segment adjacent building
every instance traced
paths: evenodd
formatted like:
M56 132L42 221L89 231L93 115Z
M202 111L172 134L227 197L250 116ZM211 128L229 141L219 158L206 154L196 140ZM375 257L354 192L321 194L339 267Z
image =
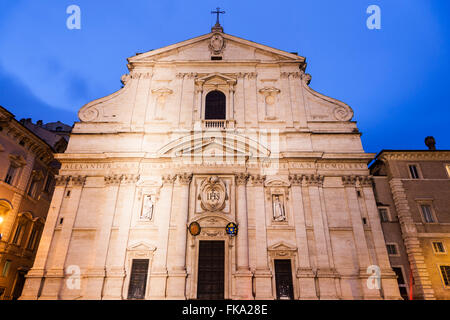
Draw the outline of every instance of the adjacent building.
M436 150L434 146L434 139L427 137L428 150L382 150L376 157L370 168L374 181L374 190L381 222L392 268L396 273L401 294L406 299L450 299L450 257L449 253L450 243L450 150Z
M30 119L24 119L17 121L12 113L0 106L0 299L16 299L20 297L25 279L25 275L32 266L42 232L52 196L59 164L54 158L54 152L64 152L67 146L65 138L42 128L42 123L33 124Z

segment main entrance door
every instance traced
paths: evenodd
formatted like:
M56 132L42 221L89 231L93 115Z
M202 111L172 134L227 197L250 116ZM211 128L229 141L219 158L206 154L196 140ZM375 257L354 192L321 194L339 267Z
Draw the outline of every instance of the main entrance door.
M197 296L198 299L208 300L217 299L224 299L224 262L225 246L224 241L200 241L199 244L198 277Z
M276 283L277 299L294 299L293 292L292 272L291 265L291 260L281 259L274 261L275 267L275 277Z

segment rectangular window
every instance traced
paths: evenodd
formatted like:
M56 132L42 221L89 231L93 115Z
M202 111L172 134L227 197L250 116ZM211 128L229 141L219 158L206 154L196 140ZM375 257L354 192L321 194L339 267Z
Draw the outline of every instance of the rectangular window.
M404 300L408 300L409 299L407 289L407 285L404 278L402 268L400 267L392 267L393 271L395 272L397 276L397 280L399 289L401 295Z
M450 178L450 164L447 164L445 165L448 177Z
M133 259L132 264L130 279L128 295L128 299L144 299L145 297L146 286L148 270L149 263L149 259Z
M387 244L387 250L389 255L397 255L398 253L397 246L394 244Z
M51 175L49 174L46 181L44 188L44 191L48 193L49 193L52 185L53 179Z
M379 209L380 218L382 222L388 222L389 220L388 212L386 208L379 208L378 211Z
M10 166L8 170L5 178L5 182L8 184L12 185L14 180L15 175L17 170L17 168L16 168L11 165Z
M35 193L36 185L36 181L34 180L32 180L29 186L28 193L28 194L30 197L34 197Z
M35 242L37 235L37 230L38 229L34 228L33 229L28 242L27 249L33 250L35 246Z
M23 227L23 225L21 224L19 224L16 229L16 230L12 243L17 245L18 243L19 245L19 242L21 234Z
M6 260L4 265L2 273L2 277L6 277L8 273L10 266L11 262L10 260Z
M427 223L435 223L434 218L432 214L432 210L430 205L424 204L420 205L424 221Z
M437 253L445 253L445 248L443 243L439 241L434 241L436 242L432 242L434 252Z
M450 286L450 266L448 265L443 265L445 266L440 266L440 269L441 273L445 286Z
M407 166L409 167L410 174L412 179L419 179L419 177L418 170L416 165L411 165Z

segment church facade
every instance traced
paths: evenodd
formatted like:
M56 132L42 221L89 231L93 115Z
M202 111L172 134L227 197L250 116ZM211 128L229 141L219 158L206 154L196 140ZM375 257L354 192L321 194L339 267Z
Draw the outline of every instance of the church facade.
M396 277L390 265L367 166L373 155L364 152L351 108L344 103L316 92L309 87L311 76L305 73L306 63L303 57L226 34L217 24L208 34L129 58L128 65L130 72L122 77L123 88L115 93L87 104L79 112L80 122L75 124L66 153L56 155L62 165L34 265L28 274L21 299L400 299Z

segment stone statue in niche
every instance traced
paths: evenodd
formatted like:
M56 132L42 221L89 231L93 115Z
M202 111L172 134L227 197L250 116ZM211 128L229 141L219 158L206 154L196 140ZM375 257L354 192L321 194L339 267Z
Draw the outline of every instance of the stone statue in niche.
M140 218L142 220L151 220L153 216L154 202L152 195L145 195L143 199L143 205Z
M274 221L286 221L286 217L283 199L283 195L280 195L276 194L272 196L273 218Z

